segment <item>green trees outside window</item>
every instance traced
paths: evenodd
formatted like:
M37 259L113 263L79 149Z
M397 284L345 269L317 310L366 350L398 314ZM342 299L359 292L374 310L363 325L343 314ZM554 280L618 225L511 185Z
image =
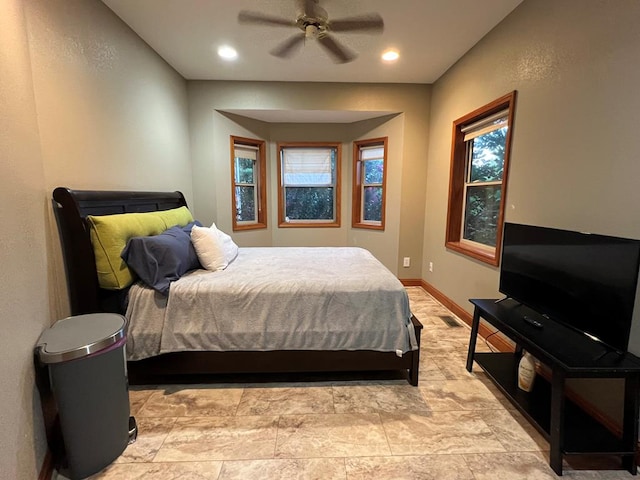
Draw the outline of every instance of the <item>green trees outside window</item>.
M508 171L516 95L514 91L454 121L453 130L449 192L445 246L449 249L495 266L499 264L507 189Z
M466 184L465 212L463 227L463 238L475 242L492 247L496 247L502 188L502 184L504 169L504 159L507 128L506 126L476 137L469 141L469 149L468 180Z
M234 231L266 228L266 207L266 177L265 142L261 140L230 136L232 186L232 226Z
M387 151L387 137L358 141L354 142L353 159L353 174L352 227L357 228L362 228L384 230Z
M340 143L317 143L301 142L278 144L279 158L278 168L279 184L279 226L284 227L309 227L340 226L340 201L340 169L341 147Z

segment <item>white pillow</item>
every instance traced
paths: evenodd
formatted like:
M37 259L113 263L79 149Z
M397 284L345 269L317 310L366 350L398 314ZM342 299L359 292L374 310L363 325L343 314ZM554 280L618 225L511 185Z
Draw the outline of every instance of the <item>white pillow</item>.
M229 264L237 257L238 253L238 246L235 244L230 236L218 229L218 235L222 240L224 256L228 264Z
M210 228L194 226L191 232L191 239L201 265L208 270L215 271L223 270L238 256L238 247L233 241L229 235L217 229L214 222Z
M222 240L219 236L217 229L194 226L191 232L191 239L199 261L206 270L217 271L222 270L227 267L228 263L225 258Z

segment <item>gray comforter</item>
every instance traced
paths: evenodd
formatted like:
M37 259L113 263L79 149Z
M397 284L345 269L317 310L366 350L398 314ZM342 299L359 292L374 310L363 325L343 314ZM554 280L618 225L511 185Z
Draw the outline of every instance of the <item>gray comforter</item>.
M267 248L241 248L238 256L224 271L214 272L199 270L191 272L172 284L167 299L136 283L131 289L127 315L130 321L128 355L132 361L167 352L203 350L215 351L324 350L370 350L395 352L399 355L417 348L406 291L396 277L367 251L359 248L288 248L271 247Z

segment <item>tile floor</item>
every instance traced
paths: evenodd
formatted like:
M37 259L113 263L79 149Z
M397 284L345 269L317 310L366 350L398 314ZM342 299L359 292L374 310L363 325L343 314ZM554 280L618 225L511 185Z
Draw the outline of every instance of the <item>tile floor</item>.
M548 444L492 385L477 366L471 375L464 368L469 331L468 327L449 327L438 315L453 315L419 287L408 287L412 310L423 324L420 386L416 388L401 380L375 380L303 382L132 387L130 394L132 415L136 417L139 428L138 439L109 467L91 479L209 479L213 480L250 479L337 479L504 480L557 478L548 465ZM633 478L628 472L617 470L596 471L567 465L563 476L575 479L606 479ZM488 346L480 340L477 348L486 350Z

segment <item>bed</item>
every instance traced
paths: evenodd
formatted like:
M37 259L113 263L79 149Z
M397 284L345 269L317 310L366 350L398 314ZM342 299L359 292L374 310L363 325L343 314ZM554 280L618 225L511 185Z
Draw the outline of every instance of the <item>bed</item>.
M279 327L281 335L289 339L286 348L281 348L279 341L255 343L256 336L274 316L263 317L261 313L271 308L287 313L303 304L312 323L315 311L311 300L287 304L284 291L276 291L277 301L251 292L251 301L242 300L249 277L269 277L269 273L246 275L247 268L254 272L270 263L282 278L268 282L269 287L260 287L258 291L274 290L273 285L288 285L286 275L302 268L292 260L304 262L304 249L240 248L237 257L221 275L210 275L204 270L191 271L171 285L169 296L165 298L137 283L129 288L110 290L100 287L87 217L130 213L163 212L187 206L184 196L178 192L91 191L58 187L53 192L53 204L61 240L72 315L100 312L115 312L125 314L128 307L129 334L140 345L147 336L158 348L149 353L129 355L128 368L130 383L174 383L213 374L230 374L370 372L393 372L405 375L411 385L418 385L421 323L409 312L402 327L391 326L385 332L364 328L367 334L349 332L344 326L364 321L358 313L348 320L331 310L325 314L321 324L333 324L332 329L342 329L338 336L317 331L317 324L304 322L290 331ZM316 249L314 255L316 265L309 264L308 269L326 267L328 255L348 255L345 265L353 272L351 281L340 282L340 272L330 271L323 284L312 286L317 292L305 292L306 299L318 298L324 304L353 304L357 307L373 303L375 312L386 312L387 301L382 292L379 297L348 297L356 282L375 276L368 273L375 265L362 249ZM223 304L208 312L206 305L199 312L186 314L180 303L202 301L202 297L192 295L194 283L200 291L210 289L217 302L222 302L221 279L228 279L232 285L240 286L239 293L225 293L236 310L229 311L236 325L247 323L243 340L231 339L224 344L217 315ZM349 285L342 291L324 292L328 284ZM197 327L181 328L188 321L198 321ZM386 323L386 318L376 318L376 322ZM328 344L319 341L330 336ZM136 303L147 296L146 303ZM217 326L208 332L210 323ZM390 342L388 336L399 337ZM260 348L249 347L259 344Z

